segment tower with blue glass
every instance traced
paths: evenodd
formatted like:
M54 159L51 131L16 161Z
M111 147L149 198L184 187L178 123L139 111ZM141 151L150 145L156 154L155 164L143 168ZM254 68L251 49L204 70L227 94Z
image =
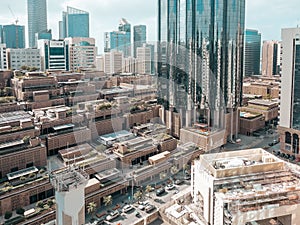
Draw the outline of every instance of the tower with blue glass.
M13 24L11 25L4 25L3 28L3 43L5 43L7 48L25 48L25 27L23 26Z
M144 43L145 45L146 43L146 25L138 25L133 27L133 32L134 48L134 57L136 57L136 50L138 47L142 47Z
M73 8L68 6L66 12L63 12L63 18L62 22L60 26L62 26L60 29L60 37L64 38L69 37L89 37L89 13L85 11Z
M250 29L246 29L245 34L245 41L244 70L244 75L246 76L255 75L259 75L260 73L260 66L261 38L261 34L256 30Z
M107 32L106 31L104 35L105 43L104 52L109 52L114 50L123 52L125 58L131 56L131 25L126 19L122 18L120 21L119 28L118 26L118 31Z
M224 128L226 125L226 117L227 113L238 116L237 109L241 102L242 94L243 60L245 12L245 0L158 0L158 89L159 101L164 107L164 109L180 113L183 128L191 126L195 123L203 123L212 129ZM226 133L232 138L237 135L237 123L231 123L231 126Z

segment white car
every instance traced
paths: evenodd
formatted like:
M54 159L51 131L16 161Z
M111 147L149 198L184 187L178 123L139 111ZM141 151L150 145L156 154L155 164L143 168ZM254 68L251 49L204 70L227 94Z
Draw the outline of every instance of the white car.
M175 188L176 187L172 184L168 184L166 187L167 190L171 190Z
M110 221L118 217L120 214L116 209L115 211L111 212L106 218L107 221Z
M123 213L126 213L133 209L134 208L130 205L125 205L122 210Z
M143 210L145 209L145 206L143 204L139 204L138 209Z

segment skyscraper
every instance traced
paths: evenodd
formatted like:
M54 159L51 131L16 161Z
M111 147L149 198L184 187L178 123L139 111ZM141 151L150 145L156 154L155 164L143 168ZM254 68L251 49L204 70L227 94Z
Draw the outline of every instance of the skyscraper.
M11 25L4 25L3 28L3 43L5 43L7 48L25 48L25 27L23 26L13 24Z
M124 53L124 57L128 57L131 56L131 26L126 19L122 18L120 21L119 28L118 26L118 31L106 32L104 34L105 43L104 44L104 52L109 52L112 50L121 51Z
M85 11L73 8L68 6L66 12L63 12L63 19L59 24L59 36L60 38L73 37L89 37L89 13Z
M261 42L261 35L257 30L247 29L246 28L245 35L245 48L244 67L244 74L245 76L256 75L260 74L260 62Z
M36 33L47 30L47 4L46 0L27 0L28 23L28 29L29 47L36 47L35 36Z
M279 65L280 63L278 59L279 58L278 55L280 55L280 43L277 41L265 41L263 42L262 55L262 75L265 76L271 77L274 75L278 75L279 73Z
M240 104L242 95L243 55L245 8L245 0L228 1L222 0L217 1L215 0L159 0L158 17L158 85L159 102L168 110L179 112L181 116L182 126L190 126L195 122L200 122L205 123L210 127L220 128L225 126L225 112L237 115L237 108ZM233 137L237 132L237 123L233 123L227 122L232 125L228 132Z
M142 47L146 42L146 26L144 25L138 25L133 27L134 33L133 31L134 36L133 34L134 44L133 42L134 46L134 57L136 57L137 49L138 47Z
M300 119L300 55L300 28L289 28L287 29L282 29L282 59L281 84L280 107L279 128L278 130L280 134L281 148L279 148L289 154L299 154Z
M135 50L137 50L137 58L136 56L137 64L137 73L142 74L151 74L151 48L146 46L146 44L145 44L141 47L139 47Z

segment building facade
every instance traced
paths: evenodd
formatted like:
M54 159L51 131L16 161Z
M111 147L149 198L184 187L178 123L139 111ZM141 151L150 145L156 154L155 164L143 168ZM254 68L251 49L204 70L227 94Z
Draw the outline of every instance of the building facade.
M158 59L157 57L159 103L163 104L165 109L170 109L169 112L175 111L180 113L182 120L182 126L190 126L196 121L200 121L207 124L211 127L218 129L224 127L225 121L225 112L234 112L240 104L242 95L243 61L244 28L245 18L245 1L241 0L232 2L224 1L214 1L190 0L174 1L160 0L158 12ZM231 137L236 136L231 129Z
M246 28L245 35L245 50L244 55L245 53L244 60L244 74L245 76L256 75L260 74L260 62L261 42L261 35L257 30L247 29Z
M41 68L43 71L48 70L69 70L69 48L68 43L67 45L65 41L45 40L39 40L38 43L38 47L40 51L41 57Z
M142 47L146 42L146 25L138 25L133 27L133 33L134 49L134 57L137 57L137 49L138 47Z
M104 46L104 52L109 52L112 50L114 50L123 52L125 58L131 56L131 25L126 19L122 18L120 21L119 28L118 26L118 31L106 32L105 31L104 38L105 41Z
M21 69L22 66L33 67L39 70L41 69L41 58L39 49L33 49L27 48L29 49L7 49L7 55L8 69L14 70L18 70Z
M7 69L7 62L6 49L6 45L4 44L0 44L0 69L5 70Z
M28 29L29 47L36 47L35 36L36 33L47 30L47 4L46 0L27 0L27 4L28 22Z
M299 146L300 124L300 91L298 87L300 84L300 28L289 28L285 29L282 29L282 60L281 83L280 105L279 122L279 129L281 145L281 149L286 152L290 154L294 154L297 156L299 153Z
M112 51L104 54L104 72L109 74L113 74L120 73L123 71L123 52Z
M5 43L7 48L25 48L25 26L16 25L12 24L13 25L4 25L3 28L3 43Z
M87 38L80 37L76 38L66 38L65 41L69 47L69 54L68 52L69 58L69 65L70 70L74 71L80 68L90 68L95 67L95 63L97 51L97 49L95 46L95 39L93 38Z
M142 74L151 74L151 48L147 47L145 45L141 47L137 47L136 52L137 50L137 59L136 57L137 63L137 73Z
M263 42L262 55L262 74L263 76L272 77L273 75L277 75L279 74L280 60L278 60L278 55L280 55L280 43L277 41L265 41Z
M66 12L63 12L63 19L61 23L60 22L60 27L59 31L60 31L59 37L61 38L72 37L89 37L89 13L85 11L73 8L68 6Z

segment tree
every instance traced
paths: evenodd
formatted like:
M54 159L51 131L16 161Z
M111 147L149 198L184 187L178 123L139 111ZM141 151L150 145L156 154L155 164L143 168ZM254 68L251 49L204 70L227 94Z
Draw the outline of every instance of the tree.
M183 175L185 175L185 171L189 169L190 168L188 164L184 164L183 167Z
M167 174L164 172L163 172L159 174L160 180L164 180L166 178Z
M112 197L113 196L109 195L103 198L103 203L104 201L105 206L112 205Z
M134 199L138 200L138 201L142 199L143 193L141 191L137 191L134 195Z
M172 174L171 178L173 181L173 176L178 173L179 170L178 170L177 166L173 165L170 170L171 174Z
M90 202L87 207L87 210L88 214L93 215L95 212L97 208L97 204L94 202Z
M145 189L145 192L148 193L149 198L150 196L150 192L152 191L152 187L149 185L147 185Z
M12 217L12 212L10 211L6 211L4 217L6 219L8 219Z

